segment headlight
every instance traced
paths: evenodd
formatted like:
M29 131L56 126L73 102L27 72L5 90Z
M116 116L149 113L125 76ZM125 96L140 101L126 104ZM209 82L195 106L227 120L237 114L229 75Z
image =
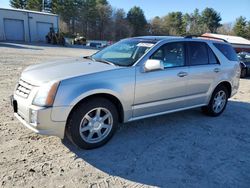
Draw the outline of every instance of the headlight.
M52 106L54 101L57 90L60 82L51 82L53 83L48 83L41 86L38 91L33 101L33 104L39 106Z

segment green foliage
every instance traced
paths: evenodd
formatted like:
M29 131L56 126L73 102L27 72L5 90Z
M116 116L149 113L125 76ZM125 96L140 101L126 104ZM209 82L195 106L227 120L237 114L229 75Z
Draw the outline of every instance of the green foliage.
M189 34L196 35L200 35L204 33L205 31L206 33L206 28L203 22L202 17L198 9L195 9L193 13L189 14L185 14L184 19L187 33Z
M161 23L163 23L162 19L158 16L157 16L154 18L153 19L150 24L151 25L150 32L152 35L162 35L166 34L164 32L163 24Z
M44 0L44 10L57 14L59 14L61 22L61 30L70 34L83 36L88 39L117 40L128 37L135 36L145 35L149 34L154 35L200 35L206 32L225 34L230 35L234 34L240 36L250 39L250 20L246 20L246 18L242 17L237 18L235 24L227 23L221 24L221 18L220 13L211 8L205 8L201 13L197 8L191 13L171 12L162 17L155 16L148 24L143 11L140 7L136 6L130 9L127 14L123 9L115 9L109 4L108 0ZM28 9L38 11L42 11L43 7L42 4L43 0L10 0L11 7L15 8Z
M247 37L247 22L245 17L240 16L240 17L236 19L236 22L233 28L235 34L242 37ZM249 23L248 26L249 28Z
M25 9L27 4L27 0L10 0L10 6L14 8L23 9Z
M247 37L250 41L250 21L248 21L246 28L246 36L247 34L246 39Z
M43 6L42 8L42 2L44 1L40 0L27 0L27 7L26 8L30 10L38 11L42 11Z
M146 29L147 23L143 10L139 7L135 6L129 10L127 14L127 17L128 21L131 25L133 29L133 36L137 36L144 35L146 33Z
M170 35L184 35L186 30L185 29L183 20L183 16L181 12L172 12L170 13L164 17L163 18L163 24L164 32Z
M221 17L219 13L217 12L212 8L205 8L207 9L203 10L201 18L203 23L207 28L209 32L214 33L216 33L217 29L221 26L220 21L221 21Z
M128 22L126 18L126 14L124 10L123 9L119 9L114 11L114 35L113 37L116 41L127 37L132 35L132 30L129 26Z
M221 19L219 13L210 8L206 8L201 14L198 9L195 9L193 13L189 14L184 14L181 12L171 12L162 18L156 17L151 21L151 30L152 34L169 35L186 35L190 34L195 35L200 35L206 32L210 32L215 33L217 30L221 25L220 23Z
M42 11L43 7L42 5L43 1L43 0L10 0L10 6L14 8L23 9L25 9L37 11ZM44 1L44 6L45 10L51 11L52 0L45 0ZM53 0L54 1L60 1L58 0Z

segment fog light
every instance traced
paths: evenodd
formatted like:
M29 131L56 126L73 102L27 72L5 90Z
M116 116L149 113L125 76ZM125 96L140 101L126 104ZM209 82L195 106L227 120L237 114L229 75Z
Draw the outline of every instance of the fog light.
M35 110L31 110L30 119L30 123L34 125L35 126L37 126L37 122L38 124L37 119L37 111Z

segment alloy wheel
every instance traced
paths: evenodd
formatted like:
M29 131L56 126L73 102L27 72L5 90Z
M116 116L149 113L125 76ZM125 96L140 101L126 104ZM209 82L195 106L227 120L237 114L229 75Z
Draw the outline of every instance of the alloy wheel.
M96 143L100 142L106 138L110 132L112 128L113 124L113 118L111 112L107 109L102 107L98 107L89 111L89 112L85 114L80 123L79 130L80 135L83 140L88 143Z

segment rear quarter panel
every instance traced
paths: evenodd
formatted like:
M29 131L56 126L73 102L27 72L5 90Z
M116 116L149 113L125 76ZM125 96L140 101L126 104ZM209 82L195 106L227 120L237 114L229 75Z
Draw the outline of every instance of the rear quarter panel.
M240 68L239 62L235 61L231 61L226 58L213 44L213 42L208 42L208 44L212 49L219 60L221 65L221 72L219 77L217 77L217 78L211 86L208 92L209 94L207 99L207 103L208 103L212 94L214 89L221 83L225 81L230 83L232 88L231 96L233 96L237 91L239 87Z

